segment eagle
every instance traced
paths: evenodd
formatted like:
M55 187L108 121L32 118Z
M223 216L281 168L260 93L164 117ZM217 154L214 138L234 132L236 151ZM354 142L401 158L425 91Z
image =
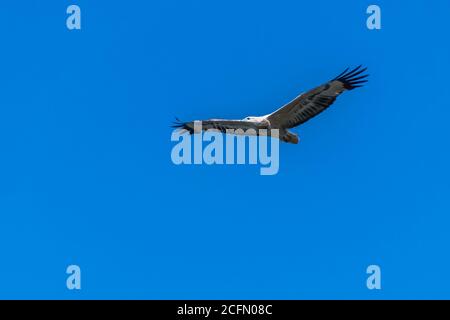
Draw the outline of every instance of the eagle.
M226 133L230 133L248 135L258 135L262 132L270 135L273 128L277 135L271 135L278 138L284 142L296 144L299 142L298 136L288 130L304 123L319 114L333 104L337 97L345 91L354 89L360 87L366 82L369 75L364 72L368 69L361 65L351 70L346 69L340 74L331 80L311 90L301 94L296 98L270 114L262 116L248 116L241 120L218 119L198 120L187 122L182 122L177 117L172 127L191 134L197 133L208 130L214 130Z

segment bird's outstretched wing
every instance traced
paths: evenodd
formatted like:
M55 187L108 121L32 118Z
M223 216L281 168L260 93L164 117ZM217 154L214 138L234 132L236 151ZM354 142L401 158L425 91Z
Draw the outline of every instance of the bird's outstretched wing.
M251 121L239 120L213 119L187 122L183 122L178 119L177 118L172 127L189 132L191 134L213 129L227 134L227 130L233 130L235 131L240 129L245 132L249 129L253 129L258 133L259 129L265 129L259 124Z
M341 93L347 90L351 90L362 86L363 83L367 82L366 78L369 74L362 74L368 69L358 65L358 67L350 71L347 69L335 78L330 81L307 92L302 94L284 106L272 113L268 117L272 127L292 128L305 122L317 115L329 107Z

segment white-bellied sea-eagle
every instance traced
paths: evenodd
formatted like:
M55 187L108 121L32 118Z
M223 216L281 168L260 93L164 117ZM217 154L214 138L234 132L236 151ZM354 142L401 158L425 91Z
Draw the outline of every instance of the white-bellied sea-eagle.
M278 129L278 138L285 142L297 144L299 140L298 136L287 130L302 124L320 113L329 107L336 99L340 94L347 90L352 90L362 86L367 80L368 74L363 74L367 69L359 66L350 71L347 69L343 72L333 79L305 93L303 93L293 100L272 113L264 116L250 116L240 120L215 119L203 120L199 120L188 122L182 122L178 120L174 123L173 127L189 132L190 134L197 133L202 130L208 130L212 129L227 133L258 135L263 131L270 135L271 129ZM198 122L202 126L195 126Z

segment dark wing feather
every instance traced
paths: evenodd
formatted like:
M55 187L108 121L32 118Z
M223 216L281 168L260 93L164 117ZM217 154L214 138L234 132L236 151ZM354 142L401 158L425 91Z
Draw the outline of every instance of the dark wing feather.
M174 119L177 121L174 121L171 127L177 129L181 130L182 131L184 130L192 134L194 133L194 128L193 126L189 126L189 123L185 122L183 122L177 118Z
M348 68L334 79L299 96L295 99L273 113L268 118L272 127L291 128L299 125L307 121L320 113L329 107L336 100L337 96L347 90L352 90L356 88L361 87L363 83L367 82L366 78L369 74L362 74L368 69L358 65L358 67L348 72Z
M176 122L173 123L172 127L189 132L190 134L197 133L201 131L212 130L216 130L227 134L227 130L236 130L240 129L244 131L251 129L255 129L258 133L258 129L264 129L268 127L255 122L242 120L211 119L209 120L196 121L186 122L182 122L176 118ZM198 127L194 126L197 122Z

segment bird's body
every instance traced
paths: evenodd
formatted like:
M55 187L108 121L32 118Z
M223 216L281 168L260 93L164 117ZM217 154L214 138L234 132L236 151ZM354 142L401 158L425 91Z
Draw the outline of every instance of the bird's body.
M254 117L247 117L241 120L211 119L201 121L201 126L195 125L199 121L195 121L184 123L179 121L172 126L186 131L191 134L209 130L218 130L225 133L229 133L249 135L271 134L273 129L277 133L276 137L285 142L297 144L299 140L298 136L288 130L305 122L317 115L329 107L341 93L347 90L351 90L361 86L366 82L367 75L360 75L367 69L360 66L350 71L347 69L334 79L311 90L298 96L298 97L272 113L264 116Z

